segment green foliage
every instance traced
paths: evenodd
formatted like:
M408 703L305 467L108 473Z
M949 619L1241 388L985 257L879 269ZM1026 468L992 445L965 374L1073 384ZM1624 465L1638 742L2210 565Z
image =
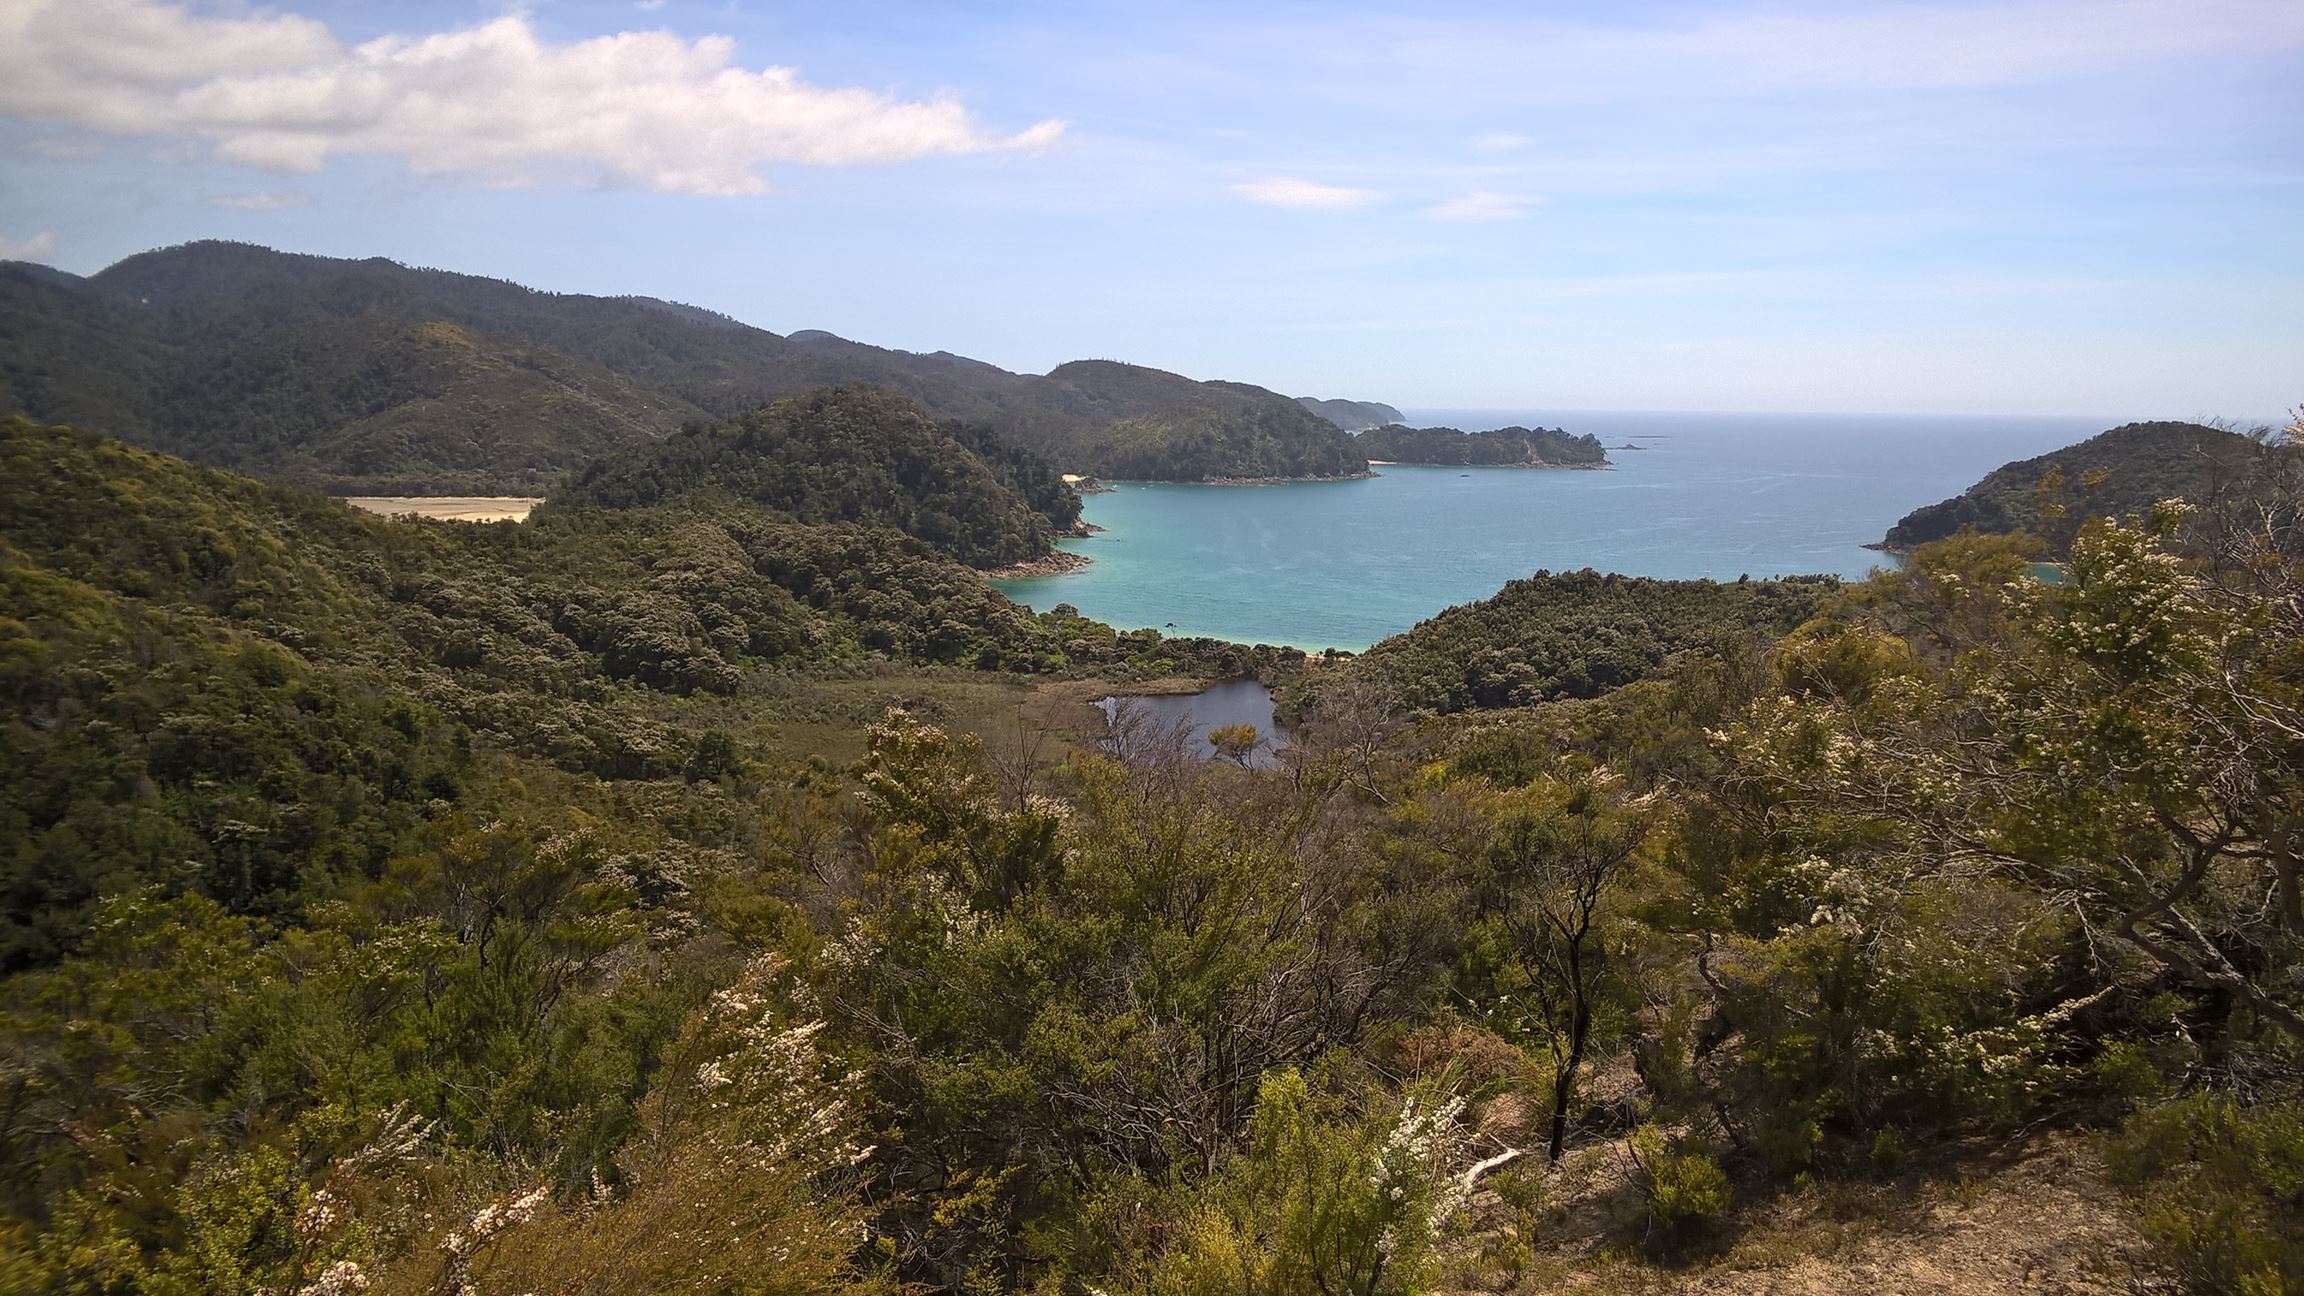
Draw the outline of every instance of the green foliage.
M1402 421L1402 416L1399 410L1387 404L1336 399L1325 400L1311 397L1297 397L1298 404L1346 431L1356 431Z
M853 1192L870 1151L856 1142L857 1116L816 1044L823 1022L797 1019L783 962L767 955L693 1012L664 1048L659 1081L635 1111L636 1130L620 1156L621 1193L599 1188L570 1206L546 1202L541 1191L486 1206L437 1241L441 1272L433 1290L542 1291L591 1296L639 1292L704 1296L806 1296L877 1289L858 1280L850 1261L866 1218Z
M1212 728L1207 735L1207 741L1220 757L1244 765L1262 741L1253 724L1242 723Z
M2190 1292L2235 1296L2292 1291L2304 1285L2304 1121L2291 1092L2274 1101L2246 1105L2227 1094L2199 1093L2137 1115L2111 1143L2111 1164L2124 1185L2139 1196L2145 1234Z
M1460 1100L1433 1102L1411 1095L1392 1112L1355 1113L1343 1095L1317 1088L1291 1068L1268 1075L1261 1085L1246 1146L1235 1161L1191 1195L1141 1289L1153 1296L1276 1296L1313 1291L1366 1296L1430 1292L1438 1275L1441 1233L1466 1195L1452 1174Z
M1514 581L1488 599L1451 608L1370 650L1356 667L1389 686L1405 705L1442 711L1529 705L1559 698L1589 698L1656 673L1676 653L1730 653L1744 637L1772 640L1806 619L1836 583L1827 577L1721 583L1634 578L1586 570Z
M1411 428L1395 423L1358 432L1353 439L1359 452L1372 460L1412 464L1494 466L1604 467L1607 463L1606 450L1592 434L1577 436L1556 428L1510 427L1471 433L1448 427Z
M1024 416L1011 435L1068 470L1114 480L1242 480L1350 475L1366 471L1365 458L1349 438L1325 419L1264 389L1236 383L1193 383L1162 371L1107 361L1075 361L1052 370L1045 379L1047 412Z
M907 401L893 393L855 387L826 389L717 424L694 424L666 441L587 468L570 488L553 496L551 508L642 507L709 490L809 522L860 522L900 530L979 567L1012 564L1048 553L1055 530L1078 524L1078 498L1043 465L1012 451L997 469ZM1004 481L1002 468L1037 484L1040 498L1028 502Z
M2065 553L2084 520L2144 514L2161 499L2182 498L2209 514L2250 506L2261 499L2268 483L2266 446L2238 433L2191 423L2155 422L2124 425L2048 455L2003 465L1957 497L1915 510L1890 528L1884 547L1902 552L1953 536L1964 529L1997 534L2024 532L2045 540L2057 557Z
M2302 583L2278 533L2201 562L2181 555L2176 510L2076 528L2062 585L2029 579L2022 540L1964 535L1858 587L1541 577L1309 677L1312 703L1276 770L1189 758L1180 735L1141 730L1116 748L1037 749L1019 708L1082 710L1098 685L1032 690L1023 675L1301 670L1283 655L1024 613L926 541L937 501L967 496L1045 526L1046 468L853 391L823 398L836 422L747 459L694 458L661 497L548 508L518 527L396 523L60 429L0 424L0 863L8 966L0 1010L0 1289L157 1296L196 1292L840 1291L1413 1292L1463 1288L1472 1257L1545 1246L1548 1153L1634 1167L1613 1226L1675 1247L1735 1227L1738 1202L1786 1180L1925 1175L1982 1137L2125 1120L2110 1156L2157 1256L2195 1290L2256 1292L2297 1285L2298 748ZM1524 1232L1506 1247L1466 1205L1484 1181ZM894 472L912 438L958 476ZM858 521L803 521L811 502L840 501Z
M1066 494L1045 469L1012 469L989 441L1031 449L1073 471L1166 479L1355 473L1364 466L1343 432L1279 394L1239 384L1201 383L1142 367L1082 361L1037 378L940 352L926 355L867 346L812 331L781 337L705 310L646 298L543 293L507 282L393 264L285 254L250 245L204 242L135 255L87 279L32 265L0 266L0 412L91 428L208 464L348 494L538 494L601 455L642 450L700 417L727 416L839 383L867 383L917 401L937 418L984 425L956 435L1039 508Z
M1714 1154L1706 1148L1669 1139L1663 1130L1651 1125L1640 1130L1630 1141L1630 1151L1639 1169L1638 1176L1648 1223L1667 1238L1680 1238L1718 1218L1730 1207L1732 1196L1729 1183Z

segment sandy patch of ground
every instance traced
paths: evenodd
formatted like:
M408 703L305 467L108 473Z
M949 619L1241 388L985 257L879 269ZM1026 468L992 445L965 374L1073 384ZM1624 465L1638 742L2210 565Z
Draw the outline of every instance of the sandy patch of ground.
M1497 1213L1486 1218L1490 1268L1459 1290L1462 1296L1526 1296L1557 1292L1612 1296L1836 1296L1845 1293L1893 1293L1902 1296L2014 1296L2018 1293L2100 1296L2151 1289L2130 1211L2085 1138L2061 1134L1975 1154L1925 1172L1877 1182L1815 1184L1739 1207L1721 1236L1697 1254L1672 1263L1641 1253L1636 1198L1608 1147L1593 1148L1564 1166L1546 1203L1514 1222Z
M523 497L346 497L344 502L362 510L386 516L416 516L444 520L478 522L523 521L542 499Z

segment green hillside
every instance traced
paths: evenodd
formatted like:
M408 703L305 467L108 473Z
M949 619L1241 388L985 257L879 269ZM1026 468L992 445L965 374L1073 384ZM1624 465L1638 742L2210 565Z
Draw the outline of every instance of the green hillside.
M1956 497L1912 511L1890 529L1881 547L1900 553L1970 528L1988 534L2028 533L2042 540L2053 554L2062 555L2087 518L2140 515L2161 499L2178 498L2211 515L2249 504L2265 484L2266 450L2257 440L2227 430L2179 421L2126 424L2059 451L2002 466Z
M2304 1045L2304 924L2293 903L2301 621L2294 561L2260 550L2202 580L2161 517L2081 533L2061 585L2037 584L2012 540L1957 538L1863 584L1651 582L1575 573L1518 583L1344 662L1162 638L1015 608L947 554L883 524L797 521L794 511L890 518L997 478L881 476L935 429L885 393L842 391L701 429L652 494L549 506L524 525L400 521L67 429L0 420L0 1291L115 1295L759 1292L795 1296L1363 1292L1742 1291L1769 1285L2095 1289L2105 1269L2150 1291L2280 1292L2304 1283L2297 1050ZM1095 702L1112 683L1302 674L1314 702L1276 770L1190 758L1180 735L1121 715L1100 742ZM783 477L819 441L836 471Z
M17 772L0 807L0 967L55 950L97 893L192 870L228 903L270 911L302 894L310 869L377 868L458 776L460 744L475 742L556 768L618 779L679 773L696 744L647 716L646 696L730 695L755 671L891 661L1043 672L1213 658L1246 663L1231 646L1127 636L1066 616L1033 617L950 556L886 526L819 520L837 511L808 496L779 511L721 494L618 508L551 507L524 525L423 524L379 519L317 494L207 470L89 433L0 419L0 659L11 704L0 755ZM1008 522L1045 537L1047 520L1004 493ZM948 496L920 494L923 513Z
M1374 646L1355 665L1356 671L1382 682L1407 705L1439 711L1526 706L1557 699L1594 697L1656 673L1681 653L1718 654L1772 642L1808 619L1839 582L1830 576L1731 582L1658 580L1587 571L1544 573L1509 583L1489 599L1458 605Z
M690 495L721 494L810 522L862 522L903 531L977 567L1002 566L1044 556L1056 535L1078 525L1079 499L1052 469L1026 452L1006 449L981 436L975 446L964 442L956 429L940 427L906 398L869 387L828 388L715 423L696 423L663 441L593 465L549 501L552 508L643 507Z
M1296 399L1300 405L1346 431L1355 432L1375 427L1404 422L1404 416L1397 408L1383 403L1303 396Z
M0 264L0 411L91 428L216 466L353 493L528 493L602 454L649 444L700 415L730 415L831 384L869 382L917 400L937 418L974 421L1072 471L1108 476L1332 475L1361 468L1344 434L1287 398L1249 385L1204 383L1136 366L1086 362L1040 377L1015 374L959 356L891 351L808 330L786 338L695 308L648 299L548 293L478 276L208 242L138 254L86 279L23 263Z
M1604 467L1608 462L1605 449L1593 434L1573 435L1561 429L1510 427L1472 433L1449 427L1411 428L1396 423L1359 432L1353 438L1357 450L1369 459L1400 463L1475 466Z

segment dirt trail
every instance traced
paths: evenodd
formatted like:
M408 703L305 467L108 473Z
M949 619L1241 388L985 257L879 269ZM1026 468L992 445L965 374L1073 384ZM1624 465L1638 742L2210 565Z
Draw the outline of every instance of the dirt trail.
M1565 1172L1551 1209L1533 1230L1533 1246L1481 1276L1487 1283L1461 1288L1462 1296L1533 1296L1537 1293L1589 1293L1593 1296L1839 1296L1873 1292L1901 1296L2013 1296L2018 1293L2096 1296L2153 1290L2136 1246L2133 1218L2084 1140L2057 1136L1972 1161L1938 1175L1882 1184L1813 1186L1741 1210L1731 1235L1714 1253L1676 1267L1630 1257L1623 1210L1631 1204L1603 1148L1589 1154L1581 1172Z

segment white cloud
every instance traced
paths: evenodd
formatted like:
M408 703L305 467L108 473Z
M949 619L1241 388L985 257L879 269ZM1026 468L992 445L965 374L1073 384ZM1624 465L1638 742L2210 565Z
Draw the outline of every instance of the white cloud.
M1527 135L1509 132L1488 132L1475 137L1469 145L1474 152L1484 154L1504 154L1518 151L1530 145L1533 141Z
M1424 209L1424 214L1436 219L1463 222L1481 222L1517 219L1527 214L1527 209L1543 201L1537 197L1482 191L1473 191Z
M653 12L664 8L666 0L635 0L635 8L645 12Z
M215 205L242 210L263 211L287 209L305 206L313 200L311 194L298 190L276 190L244 194L220 195L212 200Z
M757 193L767 188L758 168L770 164L850 165L896 163L930 156L1048 148L1065 123L1047 120L1014 135L985 130L957 100L905 101L866 89L812 86L789 67L740 68L730 37L687 40L667 31L631 32L568 43L547 42L521 14L458 30L346 46L323 24L293 15L210 19L160 0L0 0L0 114L70 123L116 134L194 137L228 161L273 170L311 173L339 154L398 157L417 172L461 174L515 186L553 180L708 194Z
M1297 178L1279 177L1230 185L1231 191L1252 202L1276 206L1339 209L1361 208L1380 199L1384 195L1369 189L1325 185Z
M4 233L0 233L0 261L23 260L45 260L53 255L57 243L53 231L41 231L21 241L12 240Z

